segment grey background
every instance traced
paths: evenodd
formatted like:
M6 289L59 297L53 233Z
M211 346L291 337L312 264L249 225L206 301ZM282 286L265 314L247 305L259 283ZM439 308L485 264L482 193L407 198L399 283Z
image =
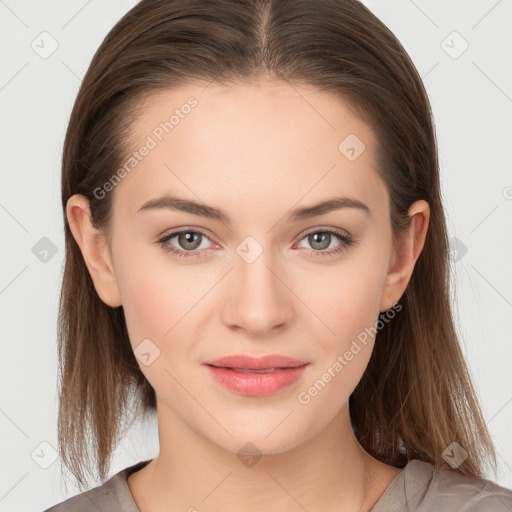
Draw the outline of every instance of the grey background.
M81 80L93 54L111 27L136 2L123 0L62 0L49 2L0 0L1 63L0 67L1 157L0 217L2 237L0 288L1 333L0 440L0 511L40 511L67 498L56 458L57 376L56 343L56 314L64 247L60 200L60 164L66 124ZM512 488L512 393L511 378L512 346L510 335L512 324L512 211L511 126L512 92L511 42L512 0L453 1L369 0L364 3L396 34L418 67L432 103L438 140L442 183L455 264L456 306L463 347L499 456L499 484ZM155 421L146 425L136 424L117 450L111 468L111 474L142 459L153 457L159 448ZM59 45L51 55L45 55L54 44ZM70 485L69 495L79 492Z

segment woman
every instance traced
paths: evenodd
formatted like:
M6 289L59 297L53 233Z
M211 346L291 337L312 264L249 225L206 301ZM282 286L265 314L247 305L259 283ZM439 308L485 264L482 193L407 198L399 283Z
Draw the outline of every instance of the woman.
M436 144L429 100L413 63L389 29L358 1L252 0L142 0L117 23L100 46L83 81L70 119L63 155L62 196L66 229L66 258L61 297L59 352L62 379L59 409L59 442L63 461L83 487L88 460L104 480L133 396L142 413L157 412L160 449L158 456L123 469L104 483L48 510L52 511L84 510L92 504L101 510L203 510L286 511L511 510L512 492L483 478L485 461L496 467L495 451L480 410L455 331L450 305L447 231L440 191Z

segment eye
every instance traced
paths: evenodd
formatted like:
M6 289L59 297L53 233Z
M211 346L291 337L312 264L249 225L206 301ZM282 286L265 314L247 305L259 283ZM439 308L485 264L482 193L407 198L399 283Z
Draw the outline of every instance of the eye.
M208 243L204 247L203 242L210 239L204 232L185 228L166 235L156 241L167 252L174 254L179 257L200 257L202 252L208 248ZM301 241L306 240L312 248L309 252L311 256L333 256L340 253L356 243L351 237L331 229L318 229L317 227L315 231L311 231L304 236ZM171 243L172 239L176 239L175 243ZM336 246L336 238L339 242Z
M201 247L204 239L209 240L209 239L204 233L190 229L184 229L182 230L173 232L159 239L157 243L161 245L165 251L173 253L179 257L200 256L200 251L206 249L207 247ZM170 242L175 238L176 238L177 247Z
M323 230L316 229L315 231L311 231L303 237L301 241L306 240L314 250L309 251L312 256L332 256L340 253L355 243L352 238L337 231L329 229ZM342 243L335 244L337 238ZM334 248L332 245L333 241L335 243Z

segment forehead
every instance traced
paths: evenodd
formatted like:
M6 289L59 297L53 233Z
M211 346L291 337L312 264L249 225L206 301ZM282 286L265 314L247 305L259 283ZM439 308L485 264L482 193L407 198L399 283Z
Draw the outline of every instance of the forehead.
M264 208L270 200L280 202L289 207L301 200L305 205L334 192L354 195L364 201L373 202L385 190L375 170L374 137L369 127L355 115L349 105L338 97L305 85L263 81L259 83L228 86L216 84L191 84L156 93L145 98L137 107L138 118L132 127L130 146L134 151L151 141L151 148L116 188L116 195L123 195L133 207L157 195L173 192L217 205L234 200L238 209L246 204Z

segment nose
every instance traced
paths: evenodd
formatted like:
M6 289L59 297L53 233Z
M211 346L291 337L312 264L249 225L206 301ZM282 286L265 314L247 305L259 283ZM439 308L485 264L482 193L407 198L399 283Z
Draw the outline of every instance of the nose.
M228 291L228 298L224 310L224 322L231 328L243 329L253 336L263 336L283 326L289 322L292 314L292 305L290 301L293 295L286 285L286 279L282 270L272 257L270 250L263 252L256 260L249 263L240 257L236 256L234 267L230 274L230 280L226 284Z

